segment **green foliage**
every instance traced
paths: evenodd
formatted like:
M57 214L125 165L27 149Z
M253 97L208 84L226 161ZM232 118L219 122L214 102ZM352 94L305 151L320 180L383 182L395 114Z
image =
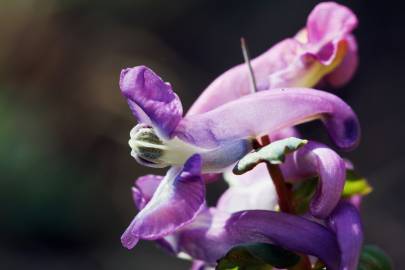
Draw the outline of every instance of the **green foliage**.
M389 270L393 269L391 262L387 255L381 249L376 246L372 245L365 245L362 250L361 256L359 261L358 270Z
M279 164L283 163L285 159L285 155L295 151L307 143L309 141L300 139L294 137L290 137L282 140L277 141L256 150L248 154L241 159L236 165L233 170L234 173L238 175L242 174L252 169L261 162L268 162L272 164Z
M274 245L262 243L257 243L253 244L247 244L234 247L222 258L218 261L217 270L271 270L273 265L278 268L286 268L291 267L298 263L300 257L296 254Z
M302 214L308 211L309 207L309 204L312 197L315 192L317 186L318 178L314 177L297 184L293 191L293 207L296 214Z
M369 184L365 178L359 176L352 170L347 170L346 173L346 180L344 188L342 195L344 197L349 197L355 195L365 195L369 194L372 190L372 188Z

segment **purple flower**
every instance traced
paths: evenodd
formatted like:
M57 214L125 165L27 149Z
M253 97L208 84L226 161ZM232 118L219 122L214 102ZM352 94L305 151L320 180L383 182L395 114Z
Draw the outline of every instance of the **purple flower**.
M193 267L212 266L234 246L245 243L259 242L276 244L290 250L315 256L323 261L329 269L343 269L354 270L357 262L362 239L362 230L357 210L349 204L343 203L338 206L328 220L329 228L316 222L301 217L274 211L275 204L262 196L263 189L270 191L274 189L270 180L261 177L253 178L255 173L250 172L241 176L232 176L231 186L220 199L217 208L201 207L194 220L159 238L157 237L140 238L156 240L163 248L180 257L187 257L197 260ZM138 180L133 190L136 205L141 211L143 205L140 201L148 202L157 186L155 181L161 181L162 177L150 176ZM127 230L124 234L122 239L125 246L132 248L134 235L133 231ZM237 188L240 182L249 183L253 186L245 192L241 192ZM199 159L194 157L188 162L195 163L195 169L199 164ZM263 203L265 199L269 203L266 207ZM233 202L240 204L235 207ZM262 170L261 164L257 170ZM248 209L262 209L260 210L246 210ZM267 195L273 196L274 192Z
M203 172L219 171L232 164L245 154L251 150L251 140L259 135L270 134L282 129L315 119L321 119L325 125L333 141L341 148L348 149L355 147L358 142L360 133L358 121L356 116L349 106L336 96L317 90L293 88L289 89L276 89L244 97L204 114L182 117L182 106L178 97L173 91L170 84L166 83L151 70L143 66L122 70L120 81L120 88L139 124L131 132L131 139L129 143L132 149L132 155L142 164L153 167L166 167L172 165L183 165L188 158L195 153L199 153L203 160Z
M317 5L308 17L306 27L300 31L295 37L286 39L280 42L261 55L251 61L259 90L264 90L283 87L313 87L322 81L336 87L340 87L350 80L357 67L357 47L355 39L351 33L357 25L357 19L350 9L332 2L326 2ZM188 115L197 114L208 111L228 102L252 93L248 70L245 64L241 64L227 71L211 83L188 111Z
M252 139L263 134L269 134L294 125L315 119L321 119L334 142L343 149L350 149L358 143L360 130L357 118L351 108L336 96L325 92L308 89L276 89L250 95L224 105L204 114L182 117L182 108L180 100L172 90L170 84L166 83L151 70L143 66L140 66L122 71L120 82L120 88L139 124L131 131L130 144L134 158L143 165L154 167L172 166L163 179L151 177L155 186L160 182L155 193L149 195L151 200L146 204L146 197L138 196L136 201L141 210L132 222L123 237L123 244L131 249L139 239L157 239L169 234L191 222L204 206L205 188L199 167L204 172L220 172L241 158L252 149ZM330 211L331 203L319 204L315 203L321 216Z
M346 166L344 161L339 155L329 148L324 145L314 142L310 142L290 155L287 155L285 163L281 165L281 168L285 179L290 182L295 182L315 176L319 177L318 189L313 198L310 207L311 214L316 217L321 218L327 218L335 208L340 200L346 178Z

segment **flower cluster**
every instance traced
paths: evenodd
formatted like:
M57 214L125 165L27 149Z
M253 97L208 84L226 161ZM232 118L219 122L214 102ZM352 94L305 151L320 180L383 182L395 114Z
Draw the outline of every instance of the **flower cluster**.
M282 41L251 61L252 74L244 63L235 67L221 75L207 87L184 116L181 102L168 83L147 67L140 66L123 70L120 79L120 89L138 123L130 132L131 155L142 165L159 168L170 167L165 176L147 175L137 179L132 190L133 199L139 211L121 238L123 246L133 248L140 239L156 241L162 247L176 256L193 259L193 269L208 269L219 266L235 247L248 244L269 244L298 255L297 269L357 269L362 248L363 234L358 208L362 196L371 190L364 179L347 180L353 166L328 146L315 141L299 139L300 134L293 126L317 119L323 123L334 145L343 150L353 150L359 142L360 130L358 119L352 109L340 97L311 87L341 87L351 79L357 67L357 46L352 31L357 26L357 18L348 8L332 2L318 4L308 17L306 26L293 37ZM218 180L221 173L230 186L220 198L216 207L207 207L205 200L206 184ZM256 79L257 87L251 88L252 75Z

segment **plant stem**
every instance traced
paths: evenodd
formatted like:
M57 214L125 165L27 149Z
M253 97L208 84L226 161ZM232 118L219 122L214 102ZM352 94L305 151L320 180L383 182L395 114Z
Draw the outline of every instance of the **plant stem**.
M266 165L271 178L274 184L278 197L278 202L280 209L280 211L292 214L294 214L294 210L292 204L292 193L288 186L287 186L279 166L266 162ZM296 265L288 270L310 270L312 269L310 261L308 257L304 254L300 254L300 260L297 265ZM269 135L264 135L266 136L261 137L261 143L257 144L262 147L271 143Z
M289 213L293 213L292 200L292 195L291 191L287 186L281 171L278 165L270 164L271 163L266 163L267 168L275 187L278 197L278 201L280 209L283 212ZM270 139L268 135L261 137L261 146L264 146L270 144Z
M241 43L242 53L246 64L248 68L250 80L251 80L251 92L253 93L257 92L257 86L256 81L253 70L252 65L251 67L250 57L247 45L245 40L242 36L241 41Z

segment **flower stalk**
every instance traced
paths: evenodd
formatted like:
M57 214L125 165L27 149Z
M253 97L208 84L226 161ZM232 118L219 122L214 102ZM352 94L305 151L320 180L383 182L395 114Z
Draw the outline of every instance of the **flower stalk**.
M277 194L279 207L281 212L289 213L294 215L294 211L292 203L292 193L291 189L287 186L284 178L280 168L278 165L273 164L266 162L267 169L275 187ZM309 257L303 254L300 254L300 262L289 270L310 270L312 269ZM270 137L267 135L261 137L261 147L268 145L271 143Z

